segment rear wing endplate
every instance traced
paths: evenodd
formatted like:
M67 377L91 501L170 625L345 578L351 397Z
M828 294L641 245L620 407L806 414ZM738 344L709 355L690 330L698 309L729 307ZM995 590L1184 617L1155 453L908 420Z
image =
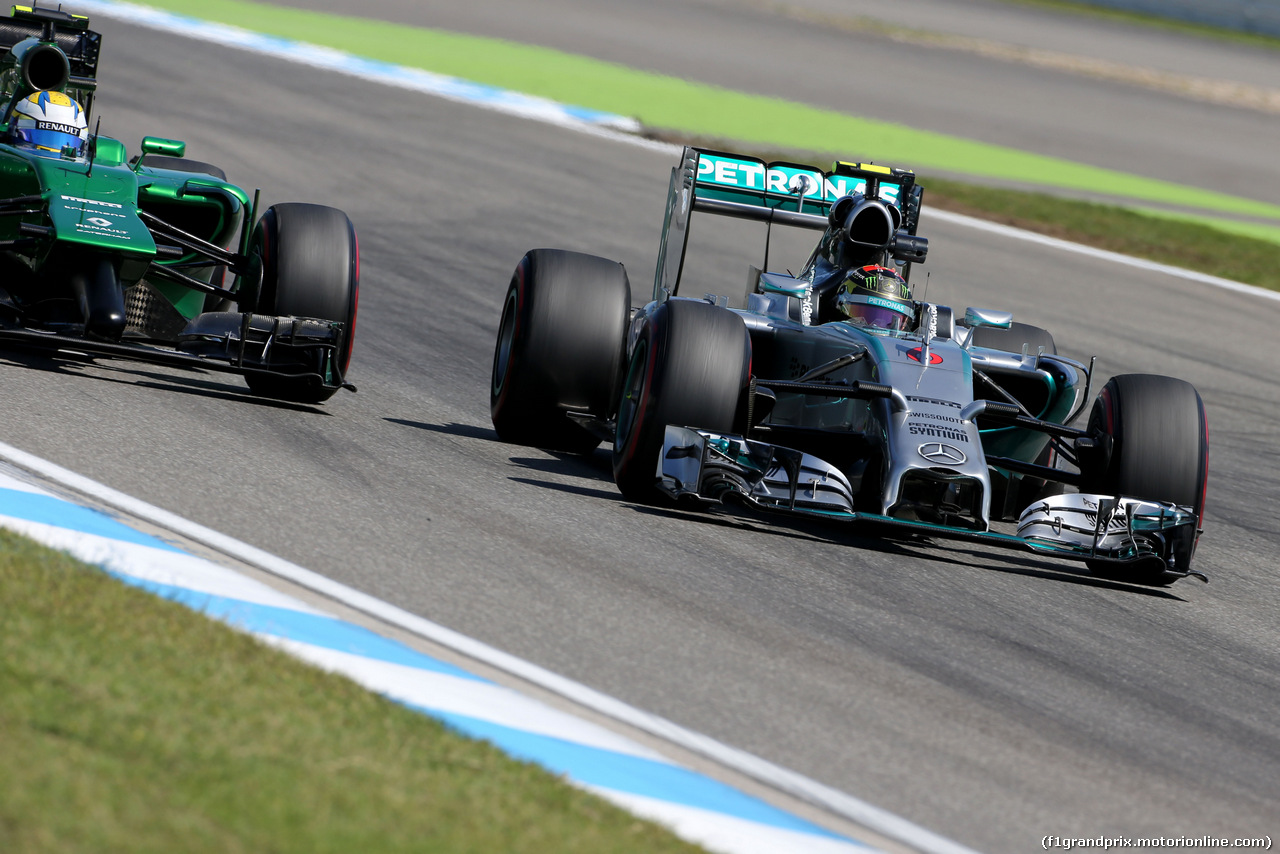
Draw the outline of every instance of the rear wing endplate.
M827 173L806 165L780 161L767 162L759 158L685 146L679 166L673 167L655 273L654 300L677 293L688 241L690 216L693 211L820 231L828 228L828 214L833 203L842 196L857 193L896 205L903 214L902 230L915 235L923 192L911 171L872 164L837 161Z

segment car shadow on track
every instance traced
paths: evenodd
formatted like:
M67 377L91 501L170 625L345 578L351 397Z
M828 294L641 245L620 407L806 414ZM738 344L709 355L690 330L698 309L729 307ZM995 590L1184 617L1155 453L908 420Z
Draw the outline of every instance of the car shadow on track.
M572 454L554 451L544 451L548 456L544 458L512 456L509 461L524 468L547 473L597 479L613 484L610 454L606 449L597 449L587 454ZM383 419L387 422L447 435L483 440L499 444L505 444L492 428L454 422L447 424L437 424L390 417ZM530 480L524 482L556 489L565 485L557 483ZM511 448L521 451L530 451L530 447L512 444Z
M892 556L908 556L915 554L908 549L915 541L901 537L868 536L852 533L835 523L789 516L756 513L726 505L712 506L705 509L688 509L681 506L652 506L629 504L637 513L657 517L678 518L692 522L763 535L807 542L828 544Z
M611 457L606 453L597 452L585 455L578 455L553 452L547 452L550 457L544 458L512 457L511 462L532 470L555 474L568 474L586 478L597 479L608 483L612 488L614 483L613 479ZM621 498L614 487L613 492Z
M621 500L621 496L613 486L612 472L610 455L598 449L588 454L571 454L546 450L547 457L511 456L510 462L528 471L599 481L609 484L608 489L594 489L560 482L512 476L510 481L595 498ZM437 433L504 444L492 428L459 423L437 424L387 417L384 421ZM527 451L532 450L526 446L510 445L514 450Z
M6 352L0 355L0 363L136 388L142 388L267 407L323 415L333 414L317 406L273 399L256 395L242 385L238 388L229 383L203 377L233 377L233 374L211 373L195 369L178 374L163 373L87 358L52 357L45 354ZM243 384L243 379L237 377L232 381ZM85 368L92 368L96 372L87 372Z
M609 500L622 498L616 492L612 492L602 489L596 489L529 478L510 477L511 482L532 486L550 489L561 492L597 499Z
M598 482L605 484L601 489L527 477L511 476L513 482L604 500L623 501L622 497L614 485L610 455L596 451L585 455L548 452L549 457L511 457L510 462L528 471Z
M1084 564L1058 562L1020 552L985 549L961 542L929 539L920 541L921 551L912 553L918 558L943 562L947 565L1028 577L1049 581L1135 594L1182 602L1188 601L1166 588L1097 577L1089 573Z
M447 424L436 424L392 417L386 417L382 420L390 423L443 434L476 439L482 439L494 442L501 442L492 427L483 427L455 422Z

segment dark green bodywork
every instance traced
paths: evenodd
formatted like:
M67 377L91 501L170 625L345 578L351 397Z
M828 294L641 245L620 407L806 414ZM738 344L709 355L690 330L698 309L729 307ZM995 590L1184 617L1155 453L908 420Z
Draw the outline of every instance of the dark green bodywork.
M8 42L26 33L19 42L3 44L7 51L0 60L0 102L6 106L0 121L0 200L23 199L22 205L0 210L0 247L6 248L9 298L20 307L43 306L31 315L60 326L75 314L54 304L74 298L65 288L70 272L94 259L109 258L125 295L141 285L165 299L177 315L188 320L205 311L208 295L155 274L168 267L205 284L225 272L215 264L202 264L198 253L171 249L161 258L151 229L138 215L142 210L213 246L231 250L237 235L247 227L251 204L244 190L213 175L147 164L147 155L161 155L167 164L186 153L183 142L149 137L143 140L141 152L130 160L124 142L97 134L92 140L88 158L18 147L8 143L13 103L48 84L41 77L62 52L71 72L58 88L83 105L92 129L92 106L100 38L82 17L14 7L14 16L0 23ZM164 339L156 330L131 324L130 336Z
M98 136L94 162L44 157L0 143L0 198L40 195L44 203L42 211L0 218L0 241L19 241L22 223L52 229L22 251L37 275L52 259L85 253L107 253L119 259L119 280L125 289L138 285L151 265L179 266L198 261L196 254L188 251L176 258L159 259L152 233L137 215L140 208L222 248L229 248L242 227L250 202L243 189L210 175L199 175L125 162L125 146L117 140ZM160 279L151 283L188 320L204 310L204 294ZM194 275L208 282L214 268L197 268Z
M219 167L186 158L185 142L147 135L131 157L125 142L98 134L93 110L101 39L84 18L58 9L14 7L12 17L0 17L0 340L2 344L240 373L255 393L292 401L320 402L340 388L355 389L344 378L350 356L358 294L358 245L350 218L336 209L302 203L276 204L259 216L255 198L227 180ZM61 92L76 101L88 122L84 146L75 141L59 150L42 149L14 133L16 104L39 92ZM23 119L24 134L65 130L65 125L32 127Z

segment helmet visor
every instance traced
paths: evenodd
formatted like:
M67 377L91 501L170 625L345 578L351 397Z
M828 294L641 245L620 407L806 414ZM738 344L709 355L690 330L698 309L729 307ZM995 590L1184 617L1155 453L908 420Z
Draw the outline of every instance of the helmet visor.
M83 153L86 141L78 135L50 129L30 128L17 128L14 133L15 142L40 149L61 153L66 147L71 147L77 156Z
M910 318L904 313L884 307L862 303L846 305L846 311L851 321L855 324L897 331L902 331L908 328Z

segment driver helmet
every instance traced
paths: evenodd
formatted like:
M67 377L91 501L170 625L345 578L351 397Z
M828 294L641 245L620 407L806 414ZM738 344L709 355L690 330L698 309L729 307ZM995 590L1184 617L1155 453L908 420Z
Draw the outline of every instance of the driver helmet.
M836 307L856 325L896 331L908 330L914 323L916 311L907 282L894 270L878 265L869 265L853 269L836 293Z
M64 93L56 91L38 91L22 99L15 105L11 121L11 140L13 145L33 150L38 153L47 152L60 155L68 148L72 149L74 156L78 157L84 154L88 136L87 121L84 111L76 101Z

